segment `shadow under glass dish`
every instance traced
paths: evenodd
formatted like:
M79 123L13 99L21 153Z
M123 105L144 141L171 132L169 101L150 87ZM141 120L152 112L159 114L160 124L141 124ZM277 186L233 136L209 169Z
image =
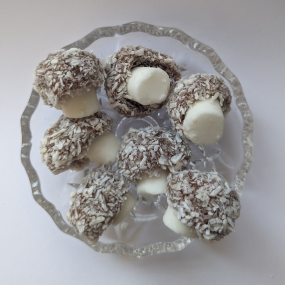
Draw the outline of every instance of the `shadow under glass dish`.
M192 154L190 168L205 171L217 171L227 179L231 186L241 194L245 177L250 167L252 158L252 117L238 80L230 71L211 48L199 42L177 29L159 27L137 22L120 26L101 28L95 30L82 39L64 48L78 47L82 49L93 50L96 56L105 58L127 44L139 45L164 52L173 57L179 66L183 77L197 73L210 73L223 76L234 97L231 106L231 110L225 119L224 135L220 142L212 146L200 147L190 143ZM165 226L162 219L167 204L165 196L138 196L138 202L131 214L115 227L111 226L106 230L98 243L93 244L83 236L79 235L65 220L71 193L90 169L97 165L92 164L82 172L67 171L55 176L48 169L41 161L39 150L39 143L46 129L60 117L61 111L44 106L37 93L33 91L29 102L24 112L21 120L23 141L22 146L22 162L30 179L34 198L50 215L58 227L64 232L81 240L99 252L117 253L138 258L163 252L171 252L180 250L190 243L190 238L180 237ZM152 115L140 119L124 118L109 106L105 91L101 89L98 95L101 109L114 119L113 132L120 139L131 127L136 128L151 126L159 126L170 129L165 106ZM131 192L137 196L134 186L132 185Z

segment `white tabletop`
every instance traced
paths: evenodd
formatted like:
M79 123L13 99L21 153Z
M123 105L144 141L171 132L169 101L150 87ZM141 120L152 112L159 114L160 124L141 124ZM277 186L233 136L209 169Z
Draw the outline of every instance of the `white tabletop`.
M285 248L284 244L285 230L284 217L285 213L284 164L285 114L284 110L285 98L284 87L285 65L285 1L255 0L250 1L208 0L199 1L181 0L172 1L154 0L135 1L127 0L95 0L68 1L58 0L40 1L36 0L16 1L2 0L0 10L1 52L0 57L1 115L1 161L0 166L2 182L0 209L0 223L2 227L0 238L1 249L0 260L0 284L170 284L285 284ZM20 162L20 146L21 142L20 117L28 100L32 86L34 68L48 53L79 39L95 28L125 23L133 20L178 28L215 49L222 59L240 80L254 117L254 162L248 175L242 200L242 212L236 226L236 232L217 243L212 244L196 241L181 252L160 255L139 260L126 258L118 255L97 253L78 240L62 233L43 209L36 204L32 197L28 178Z

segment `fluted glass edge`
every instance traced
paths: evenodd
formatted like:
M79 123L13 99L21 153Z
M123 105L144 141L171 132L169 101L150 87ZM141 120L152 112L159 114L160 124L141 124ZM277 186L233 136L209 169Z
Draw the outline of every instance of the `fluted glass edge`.
M243 118L243 125L242 140L244 152L243 160L235 178L234 188L241 196L243 189L246 176L251 166L253 157L252 149L253 125L253 117L248 105L241 85L238 79L223 62L215 51L208 46L196 40L182 31L176 28L162 27L140 22L131 22L122 25L98 28L94 30L81 39L63 48L68 49L74 47L82 49L86 48L95 41L101 38L112 37L116 35L123 35L134 32L142 32L152 36L163 37L170 37L179 41L183 44L207 57L213 65L214 69L228 81L231 86L234 95L236 99L236 104ZM183 249L191 242L189 238L182 237L173 242L159 242L140 248L135 248L122 243L117 243L107 244L100 242L93 244L86 238L78 233L65 222L61 214L52 203L45 199L41 191L40 181L36 171L31 163L30 157L32 133L30 127L30 120L39 102L39 95L33 89L29 101L21 117L22 144L21 147L21 160L29 178L34 199L42 208L46 210L60 230L82 241L96 251L103 253L115 253L130 257L140 258L151 255L167 252L175 252Z

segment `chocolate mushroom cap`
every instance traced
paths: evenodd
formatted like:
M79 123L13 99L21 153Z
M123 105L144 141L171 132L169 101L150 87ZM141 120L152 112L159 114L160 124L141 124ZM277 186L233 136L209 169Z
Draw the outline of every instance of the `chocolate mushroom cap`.
M152 177L153 176L158 176L159 170L164 169L177 170L186 165L190 162L190 156L191 152L186 143L181 140L176 134L163 128L157 127L146 127L148 128L136 129L131 128L123 138L123 142L120 150L118 154L118 161L117 159L118 166L122 174L128 179L133 180L141 179L146 176Z

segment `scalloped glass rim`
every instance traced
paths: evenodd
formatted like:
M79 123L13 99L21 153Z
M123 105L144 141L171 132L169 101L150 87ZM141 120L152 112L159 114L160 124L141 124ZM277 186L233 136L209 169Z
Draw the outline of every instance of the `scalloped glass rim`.
M234 187L240 196L243 189L246 176L251 166L253 156L252 153L253 117L246 100L240 83L236 76L231 72L212 48L196 40L179 29L157 26L141 22L130 22L122 25L98 28L93 31L81 39L63 48L68 49L74 47L82 49L86 48L92 43L100 38L111 37L115 36L116 34L123 35L134 32L142 32L153 36L174 38L191 49L202 54L208 58L216 71L226 79L230 85L236 98L236 104L243 118L243 125L242 140L244 152L244 156L241 166L236 174ZM86 238L80 235L71 227L65 222L61 214L52 203L45 199L41 191L40 181L36 171L32 165L30 159L31 144L32 134L30 128L30 120L39 102L39 96L33 89L29 101L21 117L22 142L21 149L21 160L29 178L34 199L42 208L46 210L60 230L82 241L99 253L116 253L131 257L139 258L165 252L172 252L184 249L190 242L190 238L182 237L173 242L159 242L140 248L134 248L122 243L107 244L100 242L93 244Z

